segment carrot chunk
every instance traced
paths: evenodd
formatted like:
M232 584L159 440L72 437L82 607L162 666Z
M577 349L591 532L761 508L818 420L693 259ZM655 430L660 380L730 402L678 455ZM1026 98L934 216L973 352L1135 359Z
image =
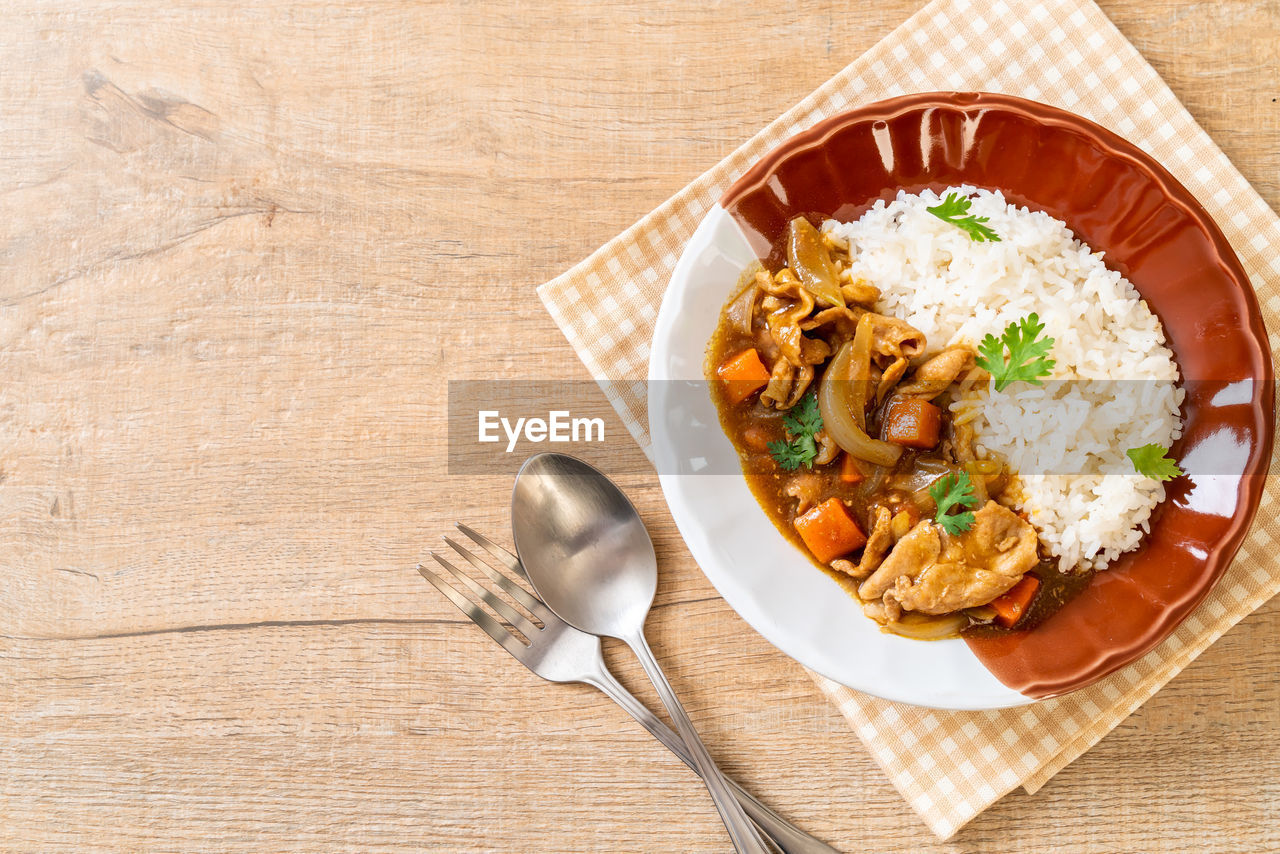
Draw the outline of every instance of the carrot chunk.
M940 439L941 419L941 409L929 402L921 399L899 397L892 400L886 408L882 421L882 436L883 440L905 446L922 449L930 449L936 447Z
M845 453L842 459L840 473L840 478L843 483L856 484L862 482L866 476L861 470L857 461L852 455Z
M1026 612L1040 585L1040 580L1035 576L1027 574L1009 590L994 600L989 604L996 612L995 621L1000 625L1007 628L1016 624Z
M725 383L725 392L730 401L736 405L767 384L771 374L761 360L755 348L749 348L732 356L719 366L717 374Z
M832 560L863 546L866 542L866 536L840 500L834 497L811 509L795 519L793 524L806 546L821 563L828 563Z
M743 444L752 450L762 453L767 451L769 443L779 438L773 430L763 424L753 423L744 428L741 437Z

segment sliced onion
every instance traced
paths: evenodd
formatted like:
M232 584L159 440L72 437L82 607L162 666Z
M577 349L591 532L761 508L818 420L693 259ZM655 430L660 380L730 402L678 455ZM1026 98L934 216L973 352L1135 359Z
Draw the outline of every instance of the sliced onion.
M1002 463L997 460L971 460L963 463L963 468L970 476L970 480L973 485L974 496L977 501L977 506L984 506L989 497L989 485L998 478L1003 469Z
M993 622L997 614L996 610L989 605L982 605L964 609L964 613L969 617L971 622L984 624Z
M1003 465L999 460L991 459L975 459L963 463L964 470L973 476L992 476L1000 474L1003 469Z
M894 475L890 480L890 485L894 488L906 492L926 491L938 479L954 472L955 468L943 460L926 457L917 457L910 470Z
M964 613L956 612L937 616L912 613L904 613L898 622L887 624L886 628L892 633L916 640L938 640L955 637L971 622Z
M869 315L865 315L857 322L848 357L848 365L837 377L845 377L849 381L845 392L847 405L857 424L865 433L866 421L866 403L870 393L871 379L871 348L874 335L873 323Z
M911 504L920 512L921 516L927 518L933 516L936 512L937 506L935 500L926 487L911 492L908 498Z
M902 454L902 446L870 438L858 421L854 412L864 412L865 391L868 380L861 381L853 376L851 369L855 370L859 367L853 364L853 356L865 324L860 320L857 334L852 341L845 342L828 364L818 391L819 407L826 432L842 449L858 459L882 466L893 466ZM870 370L864 364L863 371Z
M846 303L839 281L839 274L817 230L803 217L795 217L789 224L788 247L788 264L805 288L820 300L831 306L845 307Z
M864 472L866 478L855 487L855 493L859 500L864 502L868 501L882 489L888 478L891 468L872 464L869 471Z
M744 277L745 282L740 292L734 296L726 309L726 317L731 326L747 335L751 335L753 324L755 303L758 296L759 288L753 277Z

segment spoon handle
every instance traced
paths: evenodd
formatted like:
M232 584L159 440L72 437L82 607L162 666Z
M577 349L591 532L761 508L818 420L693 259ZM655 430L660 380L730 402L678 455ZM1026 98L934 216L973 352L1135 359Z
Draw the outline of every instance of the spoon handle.
M696 769L702 777L708 789L732 840L735 850L741 854L770 854L770 850L760 837L755 827L747 817L718 767L711 758L656 660L641 629L634 638L623 638L636 655L673 720L680 735L688 748Z

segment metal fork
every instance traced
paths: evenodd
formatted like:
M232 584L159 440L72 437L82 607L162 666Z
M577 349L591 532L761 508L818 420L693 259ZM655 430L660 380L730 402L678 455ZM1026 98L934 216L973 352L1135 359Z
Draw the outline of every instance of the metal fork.
M575 629L555 615L540 599L448 537L442 539L460 556L497 585L543 624L541 628L433 551L431 556L470 592L466 595L421 563L416 569L482 630L531 671L552 682L579 682L594 686L612 699L690 768L696 768L683 740L617 681L605 664L600 637ZM795 827L753 797L732 780L727 781L750 819L786 854L838 854L835 849ZM528 578L517 556L465 525L457 524L457 529L490 554L502 567L527 582ZM489 606L529 641L527 645L479 606L477 600Z

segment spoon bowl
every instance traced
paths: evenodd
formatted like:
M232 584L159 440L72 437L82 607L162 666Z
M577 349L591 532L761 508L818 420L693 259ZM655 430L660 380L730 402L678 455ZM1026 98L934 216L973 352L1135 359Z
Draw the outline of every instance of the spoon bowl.
M517 478L512 497L513 532L517 550L539 594L561 618L582 631L613 637L634 636L643 626L657 587L657 564L652 542L636 509L616 485L598 470L574 457L558 454L540 454L529 459L522 467Z

